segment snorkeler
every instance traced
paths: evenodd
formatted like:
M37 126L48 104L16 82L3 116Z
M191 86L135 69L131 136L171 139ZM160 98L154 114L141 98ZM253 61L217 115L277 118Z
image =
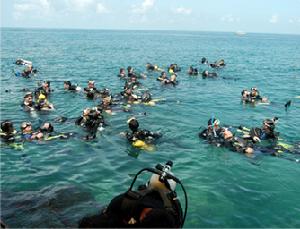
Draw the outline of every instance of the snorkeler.
M97 107L93 108L87 108L85 109L80 117L76 119L75 124L84 127L87 132L88 132L88 136L87 134L84 139L86 140L90 140L96 138L96 134L99 126L100 127L101 127L105 125L101 110L97 109Z
M64 89L70 91L79 91L82 89L76 85L72 85L71 81L64 81Z
M217 73L213 72L209 72L206 70L202 72L202 77L205 78L213 78L218 76Z

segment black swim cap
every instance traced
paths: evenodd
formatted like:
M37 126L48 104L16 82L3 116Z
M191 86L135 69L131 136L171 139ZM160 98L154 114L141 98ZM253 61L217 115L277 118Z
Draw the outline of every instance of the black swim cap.
M70 86L71 86L71 81L64 81L64 84L66 84Z
M138 130L139 124L137 120L138 119L132 118L128 120L128 125L130 130L134 132Z
M13 132L14 128L13 130L13 125L11 121L7 120L6 120L2 122L1 123L1 130L4 132L9 133Z

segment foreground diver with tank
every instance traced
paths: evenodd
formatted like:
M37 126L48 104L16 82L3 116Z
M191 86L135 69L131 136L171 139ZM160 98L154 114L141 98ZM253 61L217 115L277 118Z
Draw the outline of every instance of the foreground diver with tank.
M154 168L145 168L139 171L135 176L128 190L112 199L108 206L101 211L100 214L85 217L79 221L79 228L183 228L187 212L188 204L187 194L181 181L171 173L172 161L168 161L164 166L159 164ZM138 186L137 191L133 190L133 187L139 175L145 171L153 173L150 179L146 184ZM183 191L185 198L185 210L183 214L181 204L177 196L176 190L176 184L180 185Z

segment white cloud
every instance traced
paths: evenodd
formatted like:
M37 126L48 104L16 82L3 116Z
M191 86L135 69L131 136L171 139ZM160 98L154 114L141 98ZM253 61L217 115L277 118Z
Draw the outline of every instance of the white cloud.
M295 17L289 19L289 23L293 24L294 23L300 23L300 16L299 18Z
M274 24L278 22L278 15L274 14L273 14L269 20L269 22Z
M95 5L95 0L66 0L67 5L70 10L74 11L83 12L89 8L92 8L93 5Z
M99 14L109 13L109 10L101 3L97 3L96 8L96 12Z
M143 14L144 14L152 8L153 8L155 1L156 0L144 0L141 4L137 5L133 5L131 6L132 10L132 13Z
M48 0L24 0L16 2L13 5L13 15L16 20L26 16L27 14L42 15L48 14L50 9L50 4Z
M235 17L231 14L228 14L226 15L222 17L221 16L221 21L226 22L232 23L236 22L240 22L240 18L239 17Z
M192 9L189 8L179 7L175 9L174 12L174 13L179 14L183 14L188 15L192 13Z

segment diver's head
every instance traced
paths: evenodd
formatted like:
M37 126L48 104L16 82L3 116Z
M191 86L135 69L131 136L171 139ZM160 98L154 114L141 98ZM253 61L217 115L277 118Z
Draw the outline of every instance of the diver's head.
M70 85L71 87L71 82L69 81L64 81L64 89L69 89Z
M109 105L110 104L112 100L111 96L106 96L108 97L103 97L102 100L103 105Z
M102 97L104 98L105 97L109 97L110 95L110 90L108 88L104 88L101 92Z
M24 132L28 132L32 131L32 126L31 122L23 122L21 125L21 131Z
M217 126L221 123L220 122L219 120L215 118L212 118L208 120L208 127L219 127Z
M32 101L33 97L32 92L27 92L24 96L24 102L31 103L32 103Z
M1 131L5 133L13 133L14 131L13 123L10 121L8 120L4 120L6 121L1 122Z
M54 131L54 128L51 123L47 122L45 122L40 128L40 129L42 132L46 132L49 133Z
M133 67L129 66L127 68L128 73L132 73L133 71Z
M50 81L45 81L42 83L42 87L46 89L48 89L50 86Z
M125 74L125 69L124 68L120 68L120 74Z
M83 116L85 116L89 115L89 114L91 110L90 108L87 108L83 110Z
M267 119L263 121L263 129L268 129L272 131L275 129L275 125L278 119L279 118L275 117L272 119Z
M94 88L95 86L95 81L88 81L88 88Z
M138 130L139 124L136 118L134 117L131 118L127 121L129 128L132 132L136 132Z
M161 76L162 78L166 78L167 75L165 71L163 71L162 73L161 71Z

